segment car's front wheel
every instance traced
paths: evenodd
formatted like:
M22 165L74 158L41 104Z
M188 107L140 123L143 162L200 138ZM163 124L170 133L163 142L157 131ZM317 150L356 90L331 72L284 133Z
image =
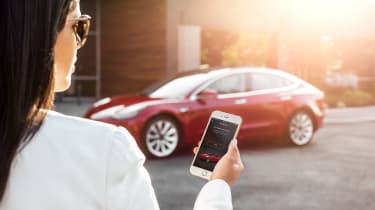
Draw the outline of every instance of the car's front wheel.
M288 138L293 145L302 146L308 144L312 139L314 132L314 124L313 120L311 116L308 112L304 111L299 111L295 113L294 113L290 119L288 126Z
M143 130L142 139L142 145L145 152L149 157L160 158L164 158L169 156L175 153L179 146L181 137L178 126L177 122L173 119L167 116L159 116L154 118L148 122Z

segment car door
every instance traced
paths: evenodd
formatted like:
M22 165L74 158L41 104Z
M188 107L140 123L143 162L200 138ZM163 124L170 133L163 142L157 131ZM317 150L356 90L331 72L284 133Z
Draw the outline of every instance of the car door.
M289 105L291 102L291 97L289 94L290 89L287 87L292 84L287 80L279 76L268 73L247 73L247 100L245 112L242 115L243 120L242 135L248 138L256 138L273 137L279 135L283 128L286 119L285 114Z
M246 89L246 79L243 74L239 73L221 77L211 82L204 87L200 92L204 92L206 90L217 92L217 96L203 99L199 99L199 92L197 95L197 99L194 103L194 107L190 113L190 123L189 121L190 132L194 132L194 135L199 139L202 135L210 115L214 110L218 110L238 115L242 114L240 107L246 102L246 98L241 95Z

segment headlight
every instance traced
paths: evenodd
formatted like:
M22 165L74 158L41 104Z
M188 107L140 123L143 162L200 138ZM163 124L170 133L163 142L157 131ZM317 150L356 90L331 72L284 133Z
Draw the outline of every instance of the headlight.
M119 106L110 107L112 108L105 109L93 114L90 118L95 120L108 118L112 118L115 112L120 110L124 108L124 106L122 105L117 105Z
M147 105L145 104L134 104L136 105L131 105L127 107L123 106L125 105L120 105L116 106L106 109L100 111L92 115L91 118L95 120L109 118L120 120L129 119L134 117L141 111L147 107Z
M102 99L98 101L93 104L93 107L97 107L108 103L111 101L109 97Z
M147 105L145 104L136 104L134 105L130 105L132 106L125 107L120 110L116 111L113 116L113 118L120 120L133 118L134 117L141 111L147 107Z

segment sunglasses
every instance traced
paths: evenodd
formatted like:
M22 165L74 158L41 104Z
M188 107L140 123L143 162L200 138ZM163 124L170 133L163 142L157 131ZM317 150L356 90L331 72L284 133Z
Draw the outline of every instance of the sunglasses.
M87 39L90 27L90 23L91 17L88 15L82 15L78 18L73 19L69 19L69 21L77 21L77 23L73 25L73 29L76 39L77 43L77 47L78 49L82 47L85 43Z

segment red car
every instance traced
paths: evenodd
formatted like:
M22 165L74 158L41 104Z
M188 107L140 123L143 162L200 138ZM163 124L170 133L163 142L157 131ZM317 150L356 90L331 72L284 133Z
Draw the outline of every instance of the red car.
M267 137L271 138L284 137L292 143L299 146L308 144L312 139L314 132L322 125L323 117L323 93L312 85L283 71L264 68L247 68L229 68L213 70L201 70L185 72L158 84L137 95L124 95L107 98L97 101L85 114L86 118L110 123L127 128L135 138L142 149L150 157L162 158L172 155L183 145L196 145L203 133L210 114L214 109L242 116L243 122L237 138L241 141Z
M207 162L218 162L221 158L211 154L205 153L202 154L201 155L200 153L199 158L206 161Z

